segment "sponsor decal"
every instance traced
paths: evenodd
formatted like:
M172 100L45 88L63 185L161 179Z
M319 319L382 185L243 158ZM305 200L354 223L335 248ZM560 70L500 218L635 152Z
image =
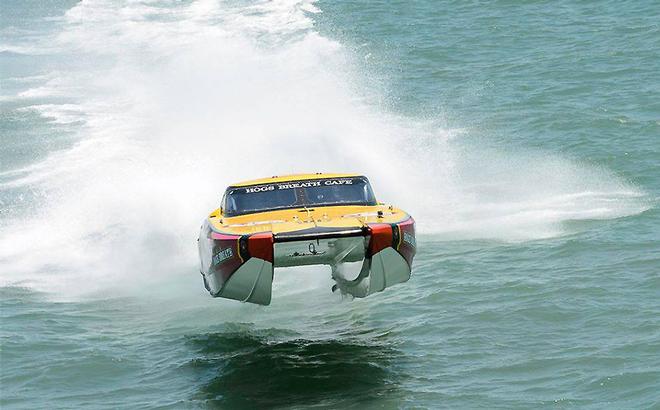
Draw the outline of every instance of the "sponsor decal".
M267 186L263 186L251 187L246 188L245 191L247 193L253 193L271 191L275 190L275 188L272 184Z
M245 193L255 193L289 189L304 188L326 186L349 185L353 184L353 179L347 178L342 178L338 179L329 179L323 180L303 181L282 183L249 187L245 188Z
M323 181L323 184L327 186L336 185L350 185L354 184L352 179L333 179L331 180L327 180Z
M213 256L213 263L214 265L218 265L233 257L234 253L232 248L227 248L220 251Z
M276 185L278 190L301 188L314 187L321 186L321 181L307 181L305 182L299 182L285 183Z
M414 236L406 232L404 232L403 235L403 241L407 243L413 247L416 247L416 241Z

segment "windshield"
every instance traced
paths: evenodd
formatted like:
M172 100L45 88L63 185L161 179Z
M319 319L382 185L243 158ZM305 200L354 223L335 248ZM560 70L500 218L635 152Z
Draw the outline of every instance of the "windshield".
M230 187L226 192L223 206L225 216L234 216L271 210L304 207L340 205L376 205L376 200L367 179L363 177L349 177L347 178L330 178L314 180L295 181L240 187Z

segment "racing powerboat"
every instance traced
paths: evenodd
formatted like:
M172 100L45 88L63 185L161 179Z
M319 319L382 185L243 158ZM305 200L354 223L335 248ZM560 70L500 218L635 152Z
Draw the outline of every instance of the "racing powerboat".
M413 258L416 252L415 225L413 218L401 209L377 202L367 177L354 174L324 174L318 173L271 177L233 184L226 189L220 207L212 212L202 224L198 243L202 274L205 286L212 296L226 298L263 305L270 305L274 268L310 265L330 265L335 284L332 289L360 298L381 291L390 286L409 280Z

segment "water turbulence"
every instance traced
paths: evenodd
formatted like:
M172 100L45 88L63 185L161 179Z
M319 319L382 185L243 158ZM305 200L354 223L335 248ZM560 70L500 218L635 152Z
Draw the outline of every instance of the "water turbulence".
M221 190L234 180L305 171L353 171L368 174L382 200L405 206L417 219L419 231L443 238L531 239L564 234L563 223L571 220L616 218L644 211L643 193L607 171L556 156L527 151L487 150L470 141L470 129L438 129L422 119L404 118L381 109L375 102L379 91L359 86L368 73L362 72L347 47L314 31L313 16L321 11L310 1L240 4L200 0L182 5L158 6L153 4L83 1L69 9L59 22L57 31L20 50L64 56L63 62L34 86L12 96L56 126L76 124L76 143L22 169L0 169L0 190L38 192L35 202L20 207L10 200L1 225L0 260L4 271L0 283L71 295L129 287L137 288L173 275L192 275L197 267L194 241L201 218L218 205Z
M206 380L194 397L223 407L238 408L270 407L305 405L334 405L360 403L366 405L372 402L394 401L399 396L398 387L404 375L394 372L392 364L401 358L401 353L391 346L384 344L336 340L308 340L304 339L276 340L285 336L274 330L247 330L235 324L235 330L189 337L187 342L199 356L188 364L188 369Z

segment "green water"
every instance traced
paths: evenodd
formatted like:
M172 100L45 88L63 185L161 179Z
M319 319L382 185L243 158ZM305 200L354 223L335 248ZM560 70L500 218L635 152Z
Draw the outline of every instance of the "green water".
M0 7L0 408L660 408L660 5L655 1L542 2L501 0L490 2L262 2L228 1L145 2L5 1ZM198 273L195 240L200 221L215 206L224 187L235 180L304 171L356 171L368 174L380 199L408 209L417 219L419 247L411 281L358 301L332 294L329 273L319 267L276 271L272 306L262 307L209 297Z

